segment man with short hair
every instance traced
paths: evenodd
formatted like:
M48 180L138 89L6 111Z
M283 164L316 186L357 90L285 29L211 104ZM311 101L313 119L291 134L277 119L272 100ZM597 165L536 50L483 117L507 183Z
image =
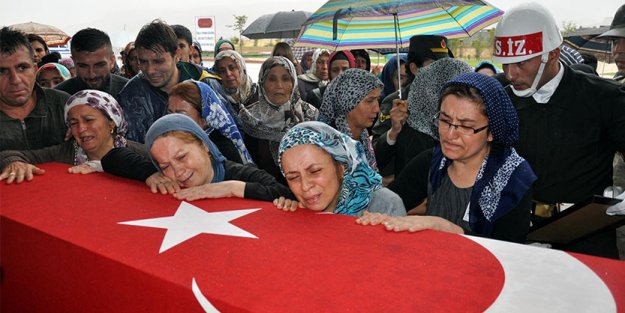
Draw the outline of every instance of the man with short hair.
M128 81L128 79L111 73L116 63L115 57L109 36L104 32L100 30L92 28L87 28L79 31L71 38L71 56L74 62L76 70L76 77L70 79L56 86L55 88L71 94L87 89L94 89L108 93L118 100L118 94Z
M495 33L493 61L501 64L510 84L506 89L517 110L519 118L519 142L515 147L519 154L529 162L538 178L533 188L534 212L536 216L547 217L556 212L566 203L578 203L598 194L603 194L605 188L612 185L612 161L616 152L625 151L625 87L602 78L577 72L559 62L560 49L563 39L554 18L547 9L536 3L525 3L507 11L498 24ZM609 257L617 257L614 230L611 234L592 237L577 244L564 247L568 250Z
M192 35L189 29L182 25L173 25L171 26L177 38L177 45L180 50L180 61L185 62L189 62L190 58L192 42Z
M437 60L450 57L454 57L450 49L448 49L447 38L443 36L435 35L416 35L410 38L410 43L407 58L405 65L408 83L401 90L401 100L407 100L411 84L420 68L425 67ZM391 110L401 104L395 100L399 100L399 91L395 91L384 98L380 104L380 113L372 129L373 136L375 140L382 135L385 135L392 125L391 120Z
M0 150L19 150L38 149L57 144L62 143L66 130L63 112L65 103L70 96L64 92L41 87L36 84L36 78L37 66L34 62L34 53L31 44L23 33L4 27L0 31Z
M163 21L157 20L143 26L136 38L135 43L141 72L133 77L122 90L119 95L119 102L124 110L124 114L129 126L127 138L131 140L143 143L145 134L154 121L167 113L168 94L175 84L188 79L198 80L206 83L213 88L218 95L224 93L218 80L200 67L188 62L179 62L181 51L177 44L177 38L172 28ZM219 98L225 104L225 99Z

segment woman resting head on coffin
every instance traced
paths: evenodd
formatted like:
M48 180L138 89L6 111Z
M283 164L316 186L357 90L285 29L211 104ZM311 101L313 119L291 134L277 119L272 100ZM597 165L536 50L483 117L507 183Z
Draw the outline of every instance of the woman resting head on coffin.
M108 153L102 161L105 171L121 176L144 181L158 171L162 173L163 179L155 184L149 184L153 192L169 193L178 199L193 200L209 198L235 197L269 201L282 196L288 198L293 197L287 187L278 183L273 176L251 165L246 165L226 160L199 125L186 115L174 113L161 117L150 128L146 134L145 147L149 154L149 159L137 155L126 149L115 149Z
M314 121L299 123L289 130L280 143L279 154L281 168L290 188L298 201L293 201L282 199L275 199L274 204L279 208L285 210L295 210L298 206L307 208L314 211L321 211L354 216L360 216L366 211L383 213L393 216L405 215L405 210L400 198L387 188L382 187L380 175L369 166L364 149L361 143L338 131L326 124Z
M126 147L139 153L143 153L143 145L135 142L126 140L125 136L128 126L124 118L122 109L116 100L107 93L95 90L83 90L70 97L66 103L64 111L65 121L70 130L71 139L60 144L36 150L8 150L0 152L0 180L4 180L8 183L20 183L26 180L31 181L35 175L43 174L44 170L33 165L50 162L58 162L75 165L69 169L69 173L90 173L102 170L100 160L107 152L115 147Z

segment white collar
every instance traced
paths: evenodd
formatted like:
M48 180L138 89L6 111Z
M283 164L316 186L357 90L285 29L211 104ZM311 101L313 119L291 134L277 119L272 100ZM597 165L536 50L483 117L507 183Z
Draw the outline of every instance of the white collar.
M561 81L564 73L564 66L560 61L560 67L559 71L555 77L554 77L548 82L535 92L532 96L537 103L543 103L541 104L547 103L555 92Z

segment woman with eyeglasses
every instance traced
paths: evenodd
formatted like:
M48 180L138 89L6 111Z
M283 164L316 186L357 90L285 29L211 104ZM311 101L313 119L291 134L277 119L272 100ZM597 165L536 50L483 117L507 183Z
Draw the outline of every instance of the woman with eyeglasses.
M454 233L475 235L516 242L524 242L530 226L531 187L536 177L528 162L518 155L512 146L518 141L518 116L510 99L502 87L495 79L479 73L464 73L444 85L440 94L440 110L433 119L441 142L431 151L422 153L410 162L389 188L400 195L406 207L413 207L424 199L428 199L424 216L391 217L381 214L366 214L356 222L365 225L383 224L388 231L416 231L431 229Z

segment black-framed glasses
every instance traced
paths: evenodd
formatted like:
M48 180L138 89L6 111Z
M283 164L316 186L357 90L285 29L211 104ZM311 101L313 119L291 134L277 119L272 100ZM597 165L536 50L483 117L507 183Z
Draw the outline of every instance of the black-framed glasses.
M467 126L452 123L444 117L441 116L441 112L438 112L433 118L433 122L434 126L441 130L445 132L449 131L449 129L453 127L455 131L462 135L468 136L476 134L484 130L490 126L488 124L484 126L479 128L475 128Z

